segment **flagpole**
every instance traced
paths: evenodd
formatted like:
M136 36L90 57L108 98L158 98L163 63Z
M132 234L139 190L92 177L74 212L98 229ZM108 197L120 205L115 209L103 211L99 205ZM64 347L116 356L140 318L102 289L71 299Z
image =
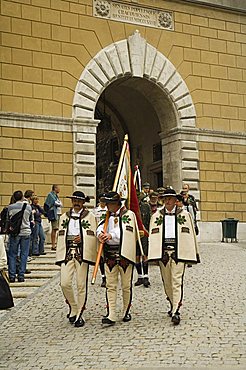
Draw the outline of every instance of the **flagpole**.
M100 243L98 249L96 261L93 272L91 283L93 286L95 283L97 274L100 262L100 259L102 254L104 243ZM106 213L106 216L103 231L106 232L107 230L109 219L110 214L108 210Z
M127 147L128 141L128 135L126 134L124 138L124 143L122 149L120 158L116 174L114 182L113 191L116 191L117 185L118 182L121 169L124 158L125 151ZM103 249L104 243L100 243L98 249L96 261L93 272L91 283L93 286L95 283L97 274ZM110 214L109 211L107 211L103 230L105 233L107 230L109 219Z

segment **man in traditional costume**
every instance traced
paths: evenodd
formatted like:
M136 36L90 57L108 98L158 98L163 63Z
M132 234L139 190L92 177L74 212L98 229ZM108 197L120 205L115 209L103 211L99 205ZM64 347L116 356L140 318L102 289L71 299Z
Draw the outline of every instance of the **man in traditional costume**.
M186 211L176 206L177 195L174 189L169 188L164 191L164 208L159 210L152 215L150 223L149 244L149 251L148 260L158 260L162 279L167 299L170 303L170 309L168 313L174 325L180 324L180 314L179 310L182 304L183 294L183 285L185 268L187 263L194 264L200 262L198 249L192 216Z
M89 201L89 198L85 196L83 192L79 191L75 191L72 196L67 198L71 198L73 207L61 216L59 229L56 256L56 264L61 265L61 288L64 295L69 306L69 312L67 316L70 323L77 327L82 327L85 322L83 315L87 299L88 278L89 264L94 264L96 260L97 250L97 239L95 233L97 224L95 216L86 208L84 207L84 203ZM77 287L77 302L75 299L72 283L74 275L76 275Z
M121 283L123 299L123 322L127 322L131 320L130 310L132 298L132 288L133 266L136 262L136 241L138 240L141 248L141 244L140 237L135 214L124 206L122 206L120 195L114 191L105 194L105 196L103 200L107 205L108 210L110 213L108 225L106 231L104 231L105 219L98 225L97 234L100 243L104 243L104 255L106 278L106 287L107 315L102 320L102 324L109 326L114 325L116 321L116 304L117 294L118 276L121 275Z

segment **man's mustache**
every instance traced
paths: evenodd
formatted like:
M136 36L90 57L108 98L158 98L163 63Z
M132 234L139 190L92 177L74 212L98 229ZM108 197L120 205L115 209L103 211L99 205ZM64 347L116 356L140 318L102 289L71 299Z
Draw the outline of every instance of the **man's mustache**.
M80 204L74 204L74 207L80 207Z

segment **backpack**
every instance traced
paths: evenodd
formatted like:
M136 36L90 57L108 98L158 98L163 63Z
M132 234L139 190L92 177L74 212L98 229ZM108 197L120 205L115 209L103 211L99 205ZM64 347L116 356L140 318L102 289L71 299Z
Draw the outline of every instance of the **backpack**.
M27 205L27 203L24 203L21 210L11 217L8 221L7 229L6 233L15 237L20 233L20 230L22 222L24 212Z
M47 216L47 214L50 208L48 204L46 203L45 202L43 207L44 211L44 215Z
M48 218L49 221L54 221L56 220L55 211L54 213L54 209L53 205L52 207L49 207L47 203L44 203L44 208L43 206L44 212L44 216Z
M0 215L0 234L5 234L7 229L7 219L8 211L8 207L4 207L1 212Z

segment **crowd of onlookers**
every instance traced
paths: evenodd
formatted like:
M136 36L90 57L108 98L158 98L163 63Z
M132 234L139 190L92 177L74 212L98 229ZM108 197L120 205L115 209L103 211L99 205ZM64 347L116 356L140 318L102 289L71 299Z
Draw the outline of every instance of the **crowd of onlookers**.
M1 212L0 223L0 232L1 236L0 243L0 299L3 294L11 294L5 283L14 283L16 280L21 283L25 281L25 275L31 272L27 267L27 263L35 256L45 255L46 253L44 248L46 235L45 235L42 223L42 217L47 217L51 223L51 233L52 249L55 249L56 235L58 228L59 215L61 214L61 210L62 204L58 196L60 189L58 185L53 185L51 190L46 199L43 208L39 203L39 199L33 190L26 190L24 193L20 190L15 191L12 195L8 206L4 207ZM10 301L1 299L1 302ZM5 271L8 270L8 277Z

